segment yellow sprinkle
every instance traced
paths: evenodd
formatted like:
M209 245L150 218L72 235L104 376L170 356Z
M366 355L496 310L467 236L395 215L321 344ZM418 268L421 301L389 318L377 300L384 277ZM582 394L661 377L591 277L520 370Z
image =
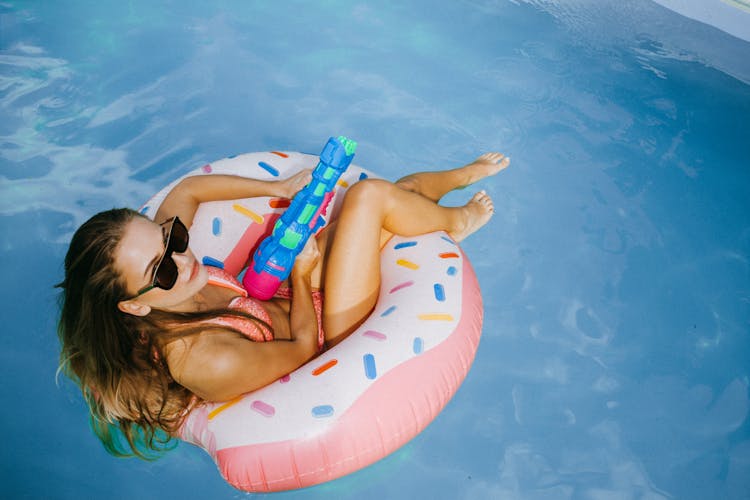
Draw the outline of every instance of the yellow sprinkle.
M448 321L453 321L453 316L449 314L439 313L429 313L427 314L419 314L418 317L421 320Z
M413 262L403 259L397 259L396 264L410 269L415 270L419 268L419 265Z
M337 185L342 186L340 187L346 188L349 186L348 182L345 181L341 179L339 179L337 183Z
M220 413L232 406L241 401L242 397L240 396L229 401L210 412L207 418L211 420Z
M241 205L237 204L233 204L233 209L238 212L253 219L253 221L259 224L263 224L264 218L260 215Z

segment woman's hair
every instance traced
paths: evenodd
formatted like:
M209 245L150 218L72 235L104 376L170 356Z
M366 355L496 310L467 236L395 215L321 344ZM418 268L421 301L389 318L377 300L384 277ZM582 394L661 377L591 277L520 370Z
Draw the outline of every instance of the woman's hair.
M146 459L157 458L160 452L170 449L171 437L176 435L194 396L189 390L176 382L170 375L162 348L166 343L178 337L196 334L206 329L205 321L221 316L231 315L249 318L265 328L271 327L258 318L233 310L220 310L191 313L177 313L154 309L148 315L141 317L119 311L118 303L128 298L125 282L115 267L115 252L129 223L135 218L144 216L131 209L114 209L97 214L81 226L73 236L65 261L65 280L57 286L63 289L58 333L61 344L60 370L80 386L91 413L92 428L109 452L118 456L136 456Z

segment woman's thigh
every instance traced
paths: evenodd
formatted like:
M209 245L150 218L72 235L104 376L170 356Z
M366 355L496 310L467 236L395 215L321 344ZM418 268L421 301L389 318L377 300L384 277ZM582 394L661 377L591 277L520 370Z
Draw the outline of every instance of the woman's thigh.
M374 212L370 202L364 202L363 198L371 200L371 196L363 196L360 192L360 196L348 197L338 219L319 234L317 241L322 258L313 274L313 286L320 285L324 290L325 294L323 319L327 342L331 345L339 341L354 330L369 315L376 303L380 286L380 250L392 235L382 228L380 219Z

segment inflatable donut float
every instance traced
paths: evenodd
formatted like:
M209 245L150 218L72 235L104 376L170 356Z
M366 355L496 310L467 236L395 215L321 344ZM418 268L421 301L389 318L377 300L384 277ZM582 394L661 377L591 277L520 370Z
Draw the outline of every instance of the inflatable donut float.
M401 447L419 433L438 415L464 379L474 358L481 334L483 307L478 283L470 263L458 245L443 232L408 238L393 237L382 250L382 283L377 305L364 324L342 342L276 382L230 401L205 403L191 411L181 429L179 437L206 450L215 461L223 477L236 488L256 493L303 488L341 477L373 463ZM289 200L274 198L246 199L201 204L190 229L190 247L205 264L222 267L238 276L260 240L272 230L274 222L289 204ZM211 163L185 175L231 174L269 180L286 178L304 168L315 168L318 156L291 152L248 153ZM346 189L355 182L374 175L352 164L339 180L327 216L335 219ZM161 202L180 178L157 193L141 210L152 218Z

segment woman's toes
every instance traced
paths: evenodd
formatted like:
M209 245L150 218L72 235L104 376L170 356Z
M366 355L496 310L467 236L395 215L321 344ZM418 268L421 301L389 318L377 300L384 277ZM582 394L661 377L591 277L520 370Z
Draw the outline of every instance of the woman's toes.
M488 222L494 213L494 205L490 196L484 191L478 191L464 207L464 222L460 228L455 231L451 232L451 236L458 242L459 242L478 230Z

